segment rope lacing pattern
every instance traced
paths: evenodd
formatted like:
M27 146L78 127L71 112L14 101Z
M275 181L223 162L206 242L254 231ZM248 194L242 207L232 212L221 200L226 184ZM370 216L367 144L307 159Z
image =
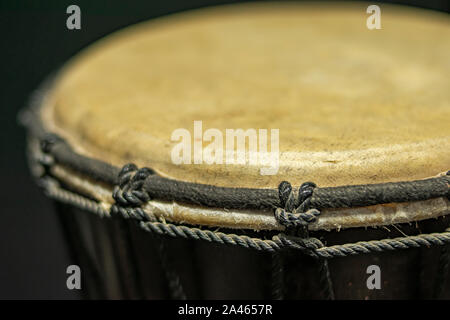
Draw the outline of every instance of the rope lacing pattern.
M286 234L281 233L271 239L276 243L280 243L282 247L296 249L304 254L314 258L317 262L319 277L323 295L327 299L334 299L334 291L327 259L320 255L318 250L325 246L318 238L309 237L308 228L309 224L315 222L320 214L320 211L315 208L311 208L311 201L316 185L312 182L306 182L301 185L297 193L288 181L284 181L278 186L278 191L281 207L275 209L274 214L276 221L284 226ZM272 255L272 257L278 262L273 264L272 275L272 295L277 299L282 299L284 290L284 278L283 265L281 253Z
M400 238L366 241L330 246L325 246L318 238L303 237L296 234L278 234L269 239L252 238L244 235L229 234L225 233L160 222L152 219L144 213L140 206L150 200L149 195L142 191L145 179L154 171L147 169L139 169L135 166L130 164L123 167L119 175L118 184L114 189L113 196L116 202L112 207L109 214L101 205L94 201L61 188L58 183L49 183L54 180L49 176L41 177L42 185L49 196L62 202L71 204L104 217L108 217L114 213L128 219L136 219L143 230L156 234L172 237L199 240L243 247L256 250L274 253L274 258L282 258L281 254L286 249L294 249L316 259L319 269L321 287L326 298L334 299L334 291L327 259L346 256L413 248L426 247L450 244L450 227L441 233L427 234ZM311 183L303 184L296 195L289 183L284 182L279 186L280 203L285 207L275 210L277 220L289 229L293 227L305 228L310 223L315 221L319 215L317 210L309 208L315 185ZM283 298L283 292L284 274L282 259L275 264L273 292L277 298ZM53 146L48 139L42 146L43 151ZM180 292L181 282L170 282L176 285L176 292Z
M49 168L49 167L53 165L55 161L54 160L52 156L50 155L51 149L56 143L62 139L60 138L54 134L47 134L40 140L39 144L41 153L37 156L37 160L44 168L44 170L46 174Z
M146 203L151 200L151 199L147 192L142 190L142 188L147 177L155 173L154 171L148 168L144 168L138 169L136 165L132 164L126 164L121 170L118 177L118 185L115 186L113 192L113 199L115 200L115 204L111 206L111 216L120 215L127 219L132 218L142 221L147 221L154 220L154 218L149 216L143 211L142 206Z
M243 247L259 251L274 252L286 248L299 249L304 250L301 246L297 245L298 237L294 241L291 237L284 235L277 235L270 239L253 238L243 235L230 234L168 223L141 221L139 224L142 229L156 234L165 235L170 237L191 239ZM330 258L379 252L413 248L437 246L446 244L450 244L450 228L447 228L444 232L389 239L365 241L329 246L318 246L315 253L321 258ZM101 216L108 217L107 211L95 201L76 194L62 188L56 184L48 183L42 184L50 197L65 203L71 204Z
M300 232L303 234L303 238L307 236L307 228L308 224L315 222L320 214L319 210L310 207L311 198L316 185L311 182L306 182L301 185L297 192L294 190L289 182L284 181L280 183L278 188L281 207L275 209L274 215L277 222L284 226L289 234L294 234Z

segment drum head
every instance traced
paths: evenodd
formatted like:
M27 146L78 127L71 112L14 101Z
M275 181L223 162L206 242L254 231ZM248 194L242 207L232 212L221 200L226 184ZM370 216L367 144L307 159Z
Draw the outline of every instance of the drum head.
M160 175L177 180L229 187L276 188L281 181L288 180L294 185L313 180L320 187L415 180L434 176L450 168L450 127L445 119L450 119L450 59L450 30L447 16L420 10L383 6L381 30L369 30L366 25L367 16L364 5L345 6L301 4L273 4L269 5L243 5L196 11L140 24L105 38L76 57L63 69L45 102L44 121L49 130L60 134L81 154L120 166L128 162L150 167ZM204 138L207 129L215 129L223 135L223 148L226 152L226 129L267 130L270 151L271 129L279 129L279 156L271 174L261 174L261 163L221 164L194 163L194 144L199 142L203 149L212 142ZM175 164L171 156L178 142L171 137L179 128L189 131L191 161L186 164ZM194 121L201 121L201 128L194 129Z

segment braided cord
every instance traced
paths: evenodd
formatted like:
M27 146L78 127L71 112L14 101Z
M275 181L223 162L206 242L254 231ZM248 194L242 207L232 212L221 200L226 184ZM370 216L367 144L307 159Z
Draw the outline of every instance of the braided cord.
M165 273L165 275L168 281L168 285L171 299L178 300L186 300L186 296L180 277L176 271L170 258L165 241L167 239L160 238L156 240L157 251Z
M387 251L391 251L399 249L404 249L424 247L429 247L435 245L444 245L450 243L450 228L447 228L443 233L435 233L389 239L366 241L324 247L317 249L317 254L321 257L325 258L342 257L361 254Z
M271 298L274 300L283 300L284 296L284 258L282 252L273 252L271 256Z
M446 280L450 271L450 249L448 245L444 245L441 250L439 257L438 268L436 275L433 294L433 299L439 299L442 294Z
M328 300L334 300L335 298L333 287L328 261L327 259L321 259L319 260L318 261L318 266L320 286L322 289L322 293L325 299Z
M402 249L425 247L440 245L450 244L450 227L441 233L424 234L420 235L388 239L367 241L329 246L324 246L320 240L316 238L309 238L305 239L285 236L284 234L280 234L270 239L265 239L249 237L244 235L239 235L200 229L166 223L146 221L140 221L139 224L143 230L157 234L173 237L178 237L197 240L242 247L259 251L274 252L284 248L297 249L317 258L330 258L395 250ZM65 203L71 204L96 214L102 217L110 217L108 211L101 206L97 202L64 189L53 183L44 183L48 196Z
M243 235L229 234L207 230L203 230L198 228L193 228L185 226L180 226L168 223L154 222L139 222L142 229L146 231L162 235L166 235L174 238L179 237L187 239L201 240L216 243L242 247L262 251L272 252L281 249L282 244L271 240L265 240L258 238L253 238Z
M364 241L326 247L321 244L320 240L314 238L302 239L295 241L287 237L276 236L271 240L265 240L258 238L251 238L244 235L228 234L221 232L217 232L184 226L180 226L168 223L154 222L147 222L141 221L140 225L144 230L158 234L197 240L201 240L223 244L240 246L246 248L271 252L287 247L292 249L311 250L316 253L318 257L325 258L342 257L350 255L388 251L399 249L417 248L423 246L442 245L450 243L450 228L444 232L380 240ZM47 194L52 197L64 202L76 205L94 213L104 216L108 216L107 211L100 206L94 201L65 190L52 184L51 190L47 190ZM310 240L309 245L307 240Z

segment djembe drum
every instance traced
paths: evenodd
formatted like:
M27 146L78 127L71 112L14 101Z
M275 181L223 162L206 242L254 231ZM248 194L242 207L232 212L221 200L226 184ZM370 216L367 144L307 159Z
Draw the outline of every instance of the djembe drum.
M90 298L210 298L339 299L450 298L450 283L448 279L450 130L449 74L450 30L448 16L409 8L382 6L382 30L369 30L366 26L367 13L362 5L255 4L223 7L176 15L131 27L93 45L74 58L38 90L21 118L28 129L31 169L48 196L56 200L58 211L76 262L82 267L83 287ZM368 268L372 265L380 267L380 288L368 288ZM231 136L234 146L227 134L242 128L243 136ZM224 161L230 155L244 161Z

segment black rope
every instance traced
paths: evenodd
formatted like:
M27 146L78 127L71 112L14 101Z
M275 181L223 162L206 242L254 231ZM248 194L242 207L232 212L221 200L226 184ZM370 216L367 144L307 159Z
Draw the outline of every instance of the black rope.
M67 243L71 257L75 263L81 266L86 266L88 268L81 270L86 273L86 277L83 277L82 290L83 294L86 294L86 298L93 299L103 299L107 298L107 294L106 287L95 259L90 255L86 245L83 240L80 227L77 223L73 212L67 212L67 208L63 207L63 203L54 201L54 203L59 221L63 230L63 234Z
M282 241L292 241L297 245L302 248L301 250L307 254L316 258L320 258L313 250L324 246L319 240L314 238L309 238L308 229L308 224L316 221L320 214L320 211L311 207L311 199L317 184L310 182L303 183L297 192L294 190L289 182L283 181L279 186L278 191L280 202L283 208L277 208L274 212L274 216L278 223L285 227L286 232L292 237L281 237ZM327 258L317 259L317 264L319 279L319 285L325 299L330 300L334 300L334 292ZM273 271L278 271L275 285L284 279L282 262L277 262L282 265ZM278 293L280 284L274 288L273 292ZM282 295L279 297L282 299Z
M127 280L127 287L131 288L130 292L134 293L132 299L144 299L145 295L145 290L142 284L140 271L138 265L139 259L133 245L132 236L131 232L130 227L126 220L120 219L118 222L118 229L120 235L119 239L120 244L124 249L122 253L119 258L123 260L125 256L127 261L131 264L129 268L124 268L124 276L123 278Z
M449 272L450 260L450 249L448 245L445 245L441 248L439 257L438 268L436 275L433 294L433 299L437 299L441 297L442 293L448 277Z
M115 202L111 209L111 214L114 216L121 215L126 219L132 218L139 221L149 221L150 218L141 207L151 199L148 194L148 193L142 190L145 179L154 173L153 171L147 168L138 169L134 164L126 164L118 174L118 184L114 188L112 196Z
M389 239L365 241L329 246L324 246L320 240L315 238L303 239L296 237L291 238L281 233L269 239L253 238L243 235L230 234L180 225L150 221L146 222L140 220L139 225L144 231L166 236L197 240L242 247L259 251L273 252L287 248L297 249L306 253L313 257L323 258L344 257L350 255L355 255L404 249L435 246L441 246L445 244L450 244L450 228L440 233L425 234ZM50 178L45 178L45 181L41 185L46 188L46 195L61 202L70 204L98 215L101 217L110 217L109 212L102 206L95 201L89 199L62 188L56 183L49 181Z
M133 289L132 276L133 276L131 272L126 264L126 260L122 258L125 253L126 255L126 251L123 247L123 241L121 241L121 237L117 237L117 236L114 230L118 227L112 224L107 230L109 240L111 243L113 263L114 267L116 268L118 284L120 289L121 299L132 299ZM117 221L118 224L122 221Z
M332 279L331 278L329 264L327 259L319 259L317 263L318 263L319 276L320 280L319 282L320 286L322 289L322 294L325 300L333 300L335 299Z
M315 222L317 217L320 215L320 211L316 209L310 209L311 205L311 198L316 187L315 183L307 182L302 184L296 193L289 182L284 181L279 184L278 189L280 208L276 208L274 214L276 221L288 229L306 228L309 223Z
M272 262L271 270L271 296L272 300L283 300L284 298L284 258L281 252L273 252L271 256L271 264Z
M415 263L418 269L417 272L416 286L415 290L416 290L415 296L419 299L423 299L427 298L425 296L424 283L426 280L426 262L427 262L424 256L423 248L420 248L416 257L417 258Z
M172 262L168 254L166 243L165 244L166 239L160 238L156 239L157 243L157 250L161 263L163 270L164 270L167 281L171 299L178 300L186 300L186 295L180 278L174 267Z

